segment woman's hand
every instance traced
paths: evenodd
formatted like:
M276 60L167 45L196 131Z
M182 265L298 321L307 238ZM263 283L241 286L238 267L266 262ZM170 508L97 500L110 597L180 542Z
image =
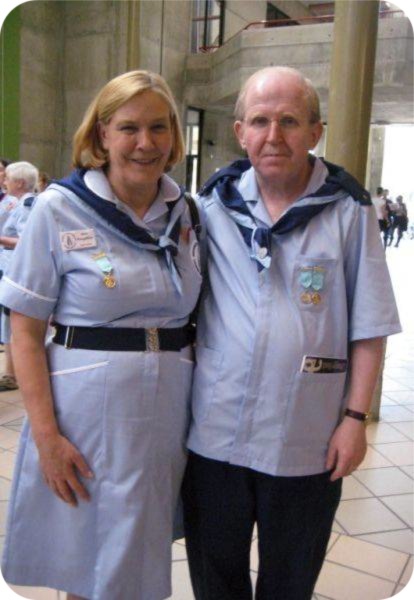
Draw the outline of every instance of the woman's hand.
M56 495L62 500L74 506L78 505L78 497L88 502L90 498L88 491L80 481L78 475L88 479L93 478L93 474L83 457L74 445L66 438L60 434L56 434L37 441L37 445L39 453L40 464L44 478L47 484Z

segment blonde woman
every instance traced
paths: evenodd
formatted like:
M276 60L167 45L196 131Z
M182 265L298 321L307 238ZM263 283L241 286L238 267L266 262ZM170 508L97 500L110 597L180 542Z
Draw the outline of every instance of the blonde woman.
M1 283L0 302L11 308L15 368L28 414L17 461L2 570L7 582L23 585L47 586L68 592L68 599L121 600L161 600L171 594L170 577L172 522L186 457L184 447L192 369L191 332L187 322L198 296L201 279L198 268L197 241L182 190L164 173L183 158L184 148L177 109L168 86L159 75L136 70L113 79L96 96L74 138L74 171L68 178L50 186L39 197L7 275ZM57 333L44 349L45 326L52 315Z

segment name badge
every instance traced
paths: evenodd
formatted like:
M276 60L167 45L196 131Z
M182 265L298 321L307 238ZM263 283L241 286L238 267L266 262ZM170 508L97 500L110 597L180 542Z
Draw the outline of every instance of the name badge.
M301 372L310 373L341 373L346 372L347 368L347 360L343 359L328 357L324 357L306 356L306 354L303 358L301 368Z
M78 230L62 232L60 234L60 240L62 249L66 252L76 250L96 247L97 243L94 230L92 229L87 229L83 230Z

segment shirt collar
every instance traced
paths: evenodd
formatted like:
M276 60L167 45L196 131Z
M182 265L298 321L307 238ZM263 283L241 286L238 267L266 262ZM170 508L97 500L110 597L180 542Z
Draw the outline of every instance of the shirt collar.
M161 178L158 193L154 201L141 221L129 206L116 197L111 187L107 178L102 169L92 169L85 172L84 180L86 187L105 200L113 202L119 209L125 212L137 223L148 223L158 218L168 212L166 203L176 200L181 195L181 191L178 185L168 176L163 174Z
M243 173L236 187L241 194L253 216L269 226L274 224L269 215L260 193L255 174L255 169L252 167ZM326 178L329 174L328 169L320 159L316 157L310 179L307 186L301 195L297 199L295 203L315 193L325 182Z

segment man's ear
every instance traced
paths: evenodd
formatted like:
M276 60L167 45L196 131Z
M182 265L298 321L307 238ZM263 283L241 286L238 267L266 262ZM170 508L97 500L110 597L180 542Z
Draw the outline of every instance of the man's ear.
M234 132L237 138L242 149L245 150L246 146L244 140L244 125L242 121L236 120L233 126Z
M312 149L316 147L322 136L323 132L323 125L320 120L318 122L313 124L312 126L312 130L311 135L312 136L311 141L312 145L310 149Z

